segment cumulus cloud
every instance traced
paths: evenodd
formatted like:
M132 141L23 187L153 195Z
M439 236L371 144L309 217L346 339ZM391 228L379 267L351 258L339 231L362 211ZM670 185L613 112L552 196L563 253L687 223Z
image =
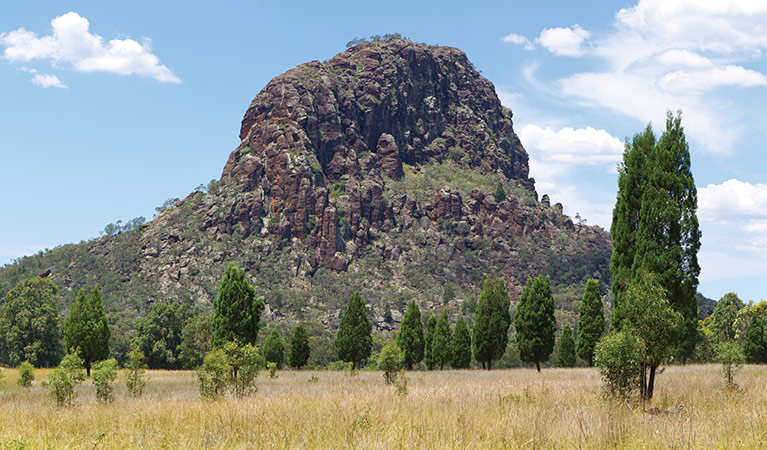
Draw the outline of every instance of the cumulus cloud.
M534 49L535 45L527 38L521 35L515 33L511 33L501 38L503 42L511 43L524 46L525 49L530 50Z
M24 67L20 69L33 75L31 82L35 85L40 86L45 88L52 87L63 88L67 88L56 75L40 73L37 70Z
M524 125L519 132L520 139L530 155L545 161L553 161L577 165L590 165L605 164L616 165L621 159L624 148L624 144L618 139L603 129L598 130L591 127L576 129L569 127L563 127L556 131L548 126L544 128L534 125Z
M151 52L151 40L145 39L140 43L131 39L114 39L107 42L100 36L89 32L89 21L73 11L51 20L52 34L40 36L23 28L0 34L0 43L6 47L3 53L5 59L14 62L27 62L35 60L48 60L53 67L67 66L79 72L104 72L122 75L137 75L155 79L160 82L178 83L182 81Z
M746 182L735 179L731 179L719 184L710 184L698 189L699 218L706 221L741 221L745 219L767 219L767 184Z
M537 40L541 45L556 55L577 57L585 54L585 50L582 46L583 42L590 37L590 33L586 30L576 24L572 28L564 27L548 28L543 30Z

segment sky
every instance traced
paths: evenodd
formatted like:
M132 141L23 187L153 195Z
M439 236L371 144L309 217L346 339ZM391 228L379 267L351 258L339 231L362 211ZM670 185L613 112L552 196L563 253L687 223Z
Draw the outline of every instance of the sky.
M664 130L666 112L681 110L697 187L702 234L700 292L714 300L733 290L745 301L767 299L767 155L763 149L767 140L767 2L760 0L675 0L506 2L396 1L273 2L254 1L133 1L129 2L4 0L0 6L0 265L46 248L97 237L107 224L143 216L149 219L167 198L184 197L197 186L219 177L229 154L237 145L241 119L252 98L274 77L303 62L329 59L355 38L397 32L415 41L460 48L495 87L502 102L514 112L514 128L527 150L538 193L565 205L565 213L609 229L617 188L617 169L626 141L651 123L658 137Z

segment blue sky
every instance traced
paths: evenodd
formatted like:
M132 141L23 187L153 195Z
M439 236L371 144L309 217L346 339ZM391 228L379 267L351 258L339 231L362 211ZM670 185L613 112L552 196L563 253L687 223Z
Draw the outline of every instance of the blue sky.
M229 152L237 146L240 120L251 100L271 78L305 61L329 59L355 37L398 32L416 41L462 48L484 76L494 83L501 99L514 113L515 129L529 153L539 194L547 193L573 217L577 211L591 223L608 228L616 190L616 168L626 139L652 122L658 135L663 131L665 110L682 109L699 197L702 236L700 292L715 299L732 290L748 301L766 298L763 280L767 278L767 168L764 145L767 140L767 61L767 2L739 0L653 0L570 2L267 2L178 2L30 1L4 0L0 12L0 264L47 247L96 237L106 224L145 215L150 220L156 207L169 197L183 197L199 185L219 176Z

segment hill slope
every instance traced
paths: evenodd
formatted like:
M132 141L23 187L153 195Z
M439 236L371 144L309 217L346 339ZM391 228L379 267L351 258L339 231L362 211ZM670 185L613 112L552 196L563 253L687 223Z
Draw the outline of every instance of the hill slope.
M409 298L418 298L426 308L439 308L446 298L454 314L478 289L484 276L503 276L515 301L527 277L543 273L551 274L559 309L571 315L588 277L607 279L610 250L609 236L601 228L576 225L544 196L539 200L528 170L528 156L512 128L512 111L502 106L491 83L479 74L463 52L453 48L431 46L395 39L359 44L325 62L305 63L271 80L252 102L242 121L240 144L228 158L220 180L190 195L137 229L87 242L62 246L0 268L0 288L3 294L19 279L45 271L61 288L62 306L72 301L78 288L98 283L108 310L121 317L140 316L150 302L166 299L190 300L206 309L212 301L227 262L237 261L267 303L266 320L315 319L329 328L337 326L340 309L354 290L360 290L382 329L393 327L382 319L385 302L390 303L396 320Z

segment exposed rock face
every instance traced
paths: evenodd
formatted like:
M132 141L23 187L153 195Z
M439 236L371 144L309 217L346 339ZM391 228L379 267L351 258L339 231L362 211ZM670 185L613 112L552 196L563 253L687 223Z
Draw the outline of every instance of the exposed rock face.
M194 192L145 226L131 245L137 249L130 265L113 264L125 283L147 292L147 296L189 298L206 305L213 299L226 262L236 260L267 300L275 320L292 313L311 311L325 326L334 327L338 319L336 302L345 302L350 290L365 288L368 296L382 295L374 309L381 315L385 293L429 295L429 289L450 282L467 292L479 290L482 278L490 274L505 277L512 296L518 294L527 277L551 272L555 283L570 287L606 273L611 248L606 233L597 227L580 227L578 234L558 203L553 209L547 196L539 203L528 170L528 156L512 128L512 111L502 106L491 83L479 74L462 51L447 47L434 47L398 39L359 44L323 63L315 61L297 67L271 80L252 102L243 119L240 134L241 144L229 155L220 182L212 183L206 192ZM99 240L88 252L98 258L116 253L125 237ZM270 297L275 292L306 292L300 307L283 302L283 293ZM73 259L68 270L91 270L92 261ZM497 203L492 196L499 182L507 191L508 199ZM53 270L69 289L78 283ZM117 297L122 287L110 288Z

